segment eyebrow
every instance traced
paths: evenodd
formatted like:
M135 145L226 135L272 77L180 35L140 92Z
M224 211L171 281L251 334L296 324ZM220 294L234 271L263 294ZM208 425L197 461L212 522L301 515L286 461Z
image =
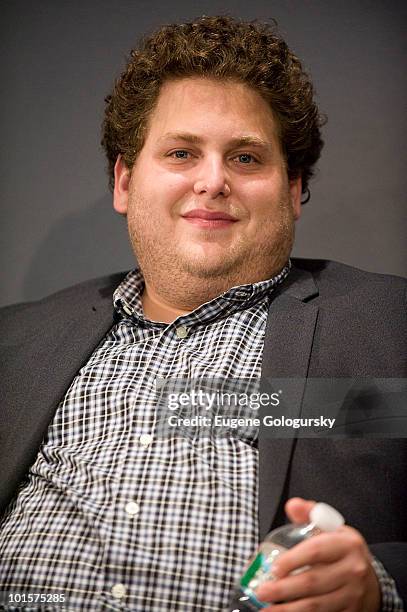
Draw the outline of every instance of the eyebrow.
M256 136L251 136L243 136L229 140L227 145L234 147L248 146L272 150L275 147L270 143L261 139ZM170 132L158 139L159 143L169 140L181 140L193 144L203 144L204 139L191 133L183 132Z

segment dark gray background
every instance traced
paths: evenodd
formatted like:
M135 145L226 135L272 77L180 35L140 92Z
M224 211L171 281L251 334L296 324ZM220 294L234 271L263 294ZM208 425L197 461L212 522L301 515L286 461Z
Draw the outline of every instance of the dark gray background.
M312 200L305 208L297 229L296 256L331 258L372 271L406 275L407 255L404 238L406 223L406 133L405 36L407 3L392 1L265 1L176 1L164 4L154 1L79 1L2 1L1 56L3 60L1 108L2 137L1 156L1 304L36 298L89 277L129 268L134 264L123 219L113 214L105 170L105 161L99 143L104 96L123 67L126 55L140 34L166 22L185 20L204 14L230 14L244 18L277 18L281 32L312 74L321 108L330 120L324 129L325 147L317 178L311 183Z

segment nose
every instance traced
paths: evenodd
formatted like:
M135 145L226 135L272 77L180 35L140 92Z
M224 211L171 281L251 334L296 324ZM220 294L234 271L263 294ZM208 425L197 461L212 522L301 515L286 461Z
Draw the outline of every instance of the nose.
M213 199L217 198L220 195L226 197L230 195L231 191L228 180L222 160L217 157L212 157L202 161L203 162L199 166L197 177L194 183L194 194L199 195L205 193Z

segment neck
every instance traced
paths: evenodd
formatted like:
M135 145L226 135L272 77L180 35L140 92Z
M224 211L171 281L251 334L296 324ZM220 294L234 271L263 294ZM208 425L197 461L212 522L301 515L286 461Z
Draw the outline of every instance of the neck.
M174 277L169 281L160 283L157 291L155 283L154 285L144 276L145 285L141 298L144 315L151 320L169 323L173 322L177 317L187 314L191 312L203 304L217 297L235 285L242 284L237 277L234 282L225 282L224 278L212 279L199 279L199 282L191 282L191 279L186 275L182 278Z
M205 303L217 297L234 286L262 281L272 277L284 267L280 265L275 269L263 274L255 274L251 271L245 276L239 270L233 275L229 275L196 279L187 274L174 274L169 280L168 275L158 274L158 282L153 283L149 272L144 272L144 288L141 298L144 315L151 320L167 323L171 323L178 317L189 313Z
M145 317L153 321L168 323L173 322L178 317L187 314L191 310L186 310L170 303L160 297L150 285L146 283L141 298L143 310Z

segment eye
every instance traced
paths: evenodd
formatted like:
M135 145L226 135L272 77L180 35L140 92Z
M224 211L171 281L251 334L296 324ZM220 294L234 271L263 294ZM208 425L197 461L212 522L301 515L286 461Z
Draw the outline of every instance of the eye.
M174 159L178 159L182 160L187 159L187 156L191 154L187 151L183 150L175 150L169 154L169 157L173 157Z
M252 155L248 153L242 153L235 157L241 160L239 161L245 165L249 165L252 161L253 162L257 163L257 159Z

